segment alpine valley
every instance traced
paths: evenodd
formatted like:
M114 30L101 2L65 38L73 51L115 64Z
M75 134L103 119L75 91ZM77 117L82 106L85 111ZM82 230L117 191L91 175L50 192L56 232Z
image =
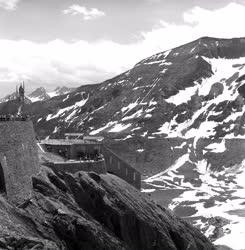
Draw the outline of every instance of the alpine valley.
M220 39L205 37L171 50L159 53L143 60L126 72L102 83L91 85L84 85L49 98L39 99L26 105L26 111L32 118L39 138L53 138L63 136L65 132L79 132L92 135L104 135L106 145L131 164L141 172L143 177L142 192L148 193L155 201L173 210L175 214L186 219L201 230L214 244L225 246L220 249L241 249L245 244L245 123L245 38L227 39ZM14 113L16 106L15 101L11 99L0 104L0 113ZM37 98L34 93L32 98Z

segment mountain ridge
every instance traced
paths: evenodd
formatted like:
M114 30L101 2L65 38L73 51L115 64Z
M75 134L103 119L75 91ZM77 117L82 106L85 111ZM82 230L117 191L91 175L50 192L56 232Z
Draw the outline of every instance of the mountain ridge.
M45 101L52 98L53 97L66 94L75 90L75 88L70 88L63 86L61 87L57 87L53 90L55 91L48 91L43 87L39 87L27 95L26 96L27 103L32 103L40 101ZM16 94L14 91L14 93L7 95L4 97L0 99L0 103L3 103L15 100L16 98Z
M74 94L65 94L64 99L54 98L57 112L53 115L46 110L48 119L44 122L55 130L52 119L56 120L65 121L65 126L63 130L85 129L84 131L94 134L104 131L118 131L116 127L121 127L120 132L126 131L130 120L134 124L142 120L143 124L142 130L146 130L151 126L149 133L153 136L159 132L160 126L159 122L170 122L177 114L175 127L182 121L190 118L198 108L207 103L209 108L214 107L208 103L217 93L222 95L224 91L222 79L216 79L209 91L211 93L205 93L205 81L215 75L219 62L225 64L229 58L231 61L229 66L233 71L230 76L226 78L230 85L236 83L240 86L228 86L238 93L237 98L228 104L232 108L240 107L243 101L241 80L243 76L242 72L243 64L239 64L239 60L234 59L239 52L239 56L245 56L245 38L225 39L220 39L204 37L165 52L158 53L139 62L130 70L123 73L102 83L93 85L82 86L75 90ZM35 114L34 121L42 118L35 110L35 106L40 106L35 104L33 108L27 108L30 113ZM180 104L180 100L176 103L177 96L185 95L184 91L188 97L187 101ZM220 137L218 128L215 136ZM78 106L76 100L81 100ZM177 115L180 110L183 113ZM130 125L131 130L135 128Z

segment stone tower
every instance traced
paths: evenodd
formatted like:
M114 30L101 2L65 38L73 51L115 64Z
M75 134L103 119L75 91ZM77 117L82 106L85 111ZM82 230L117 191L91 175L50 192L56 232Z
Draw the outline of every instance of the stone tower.
M32 189L32 176L37 174L40 170L39 165L38 151L32 122L27 120L28 121L20 121L12 120L10 121L1 121L0 124L0 192L6 194L8 199L15 204L19 204L31 197Z
M23 113L24 106L25 102L25 87L24 82L22 83L18 86L16 88L16 99L18 100L19 106L18 111L18 115L22 115Z

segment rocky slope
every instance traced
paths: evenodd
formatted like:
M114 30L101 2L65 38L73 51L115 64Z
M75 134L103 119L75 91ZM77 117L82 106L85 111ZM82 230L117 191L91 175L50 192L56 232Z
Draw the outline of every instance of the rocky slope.
M195 250L200 249L214 249L211 243L196 229L183 220L175 217L172 213L156 204L145 195L140 193L134 188L117 177L110 175L98 175L94 173L88 173L80 172L75 175L65 174L56 174L44 166L39 176L33 178L33 186L34 190L32 198L16 208L7 203L4 197L0 196L1 205L0 210L1 225L0 236L0 247L4 249L87 249L113 249L117 250L122 249L159 249L164 250L191 249Z

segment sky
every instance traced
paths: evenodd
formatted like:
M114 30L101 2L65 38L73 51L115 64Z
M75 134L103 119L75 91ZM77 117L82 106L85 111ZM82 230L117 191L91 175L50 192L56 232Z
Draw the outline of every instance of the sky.
M170 49L203 36L207 36L223 38L245 37L244 25L245 21L245 0L122 0L44 0L40 1L28 0L0 0L0 97L14 91L16 84L24 80L29 92L40 86L46 87L49 91L58 86L66 86L71 87L102 82L133 67L137 62L156 53Z

